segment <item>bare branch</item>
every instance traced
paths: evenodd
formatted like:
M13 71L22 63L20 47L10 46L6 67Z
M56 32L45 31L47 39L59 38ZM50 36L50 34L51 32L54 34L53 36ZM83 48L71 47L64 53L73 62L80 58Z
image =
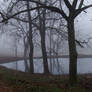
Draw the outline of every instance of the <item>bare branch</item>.
M29 10L30 11L31 11L41 8L45 8L52 11L53 12L55 12L61 14L67 21L68 19L68 18L64 12L64 11L59 9L59 8L52 6L38 6L40 7L36 7L29 9ZM16 13L11 16L7 17L7 18L2 20L1 23L7 21L12 18L20 14L28 11L28 8L27 10L26 8L25 10L20 11Z
M79 5L78 9L81 9L84 1L85 0L81 0Z
M72 11L73 10L72 6L68 0L64 0L65 3L69 10Z
M81 12L91 7L92 7L92 3L91 5L86 6L80 9L77 9L74 17L78 16Z
M78 0L73 0L72 8L73 7L75 9L77 5Z

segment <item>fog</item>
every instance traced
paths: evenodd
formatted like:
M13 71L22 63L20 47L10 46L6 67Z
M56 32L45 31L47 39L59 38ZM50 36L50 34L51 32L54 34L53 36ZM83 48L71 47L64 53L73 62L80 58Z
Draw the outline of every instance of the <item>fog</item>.
M92 61L91 63L92 59L92 58L79 58L77 64L77 73L80 74L92 73ZM52 74L69 74L69 62L68 58L59 58L59 72L58 70L57 63L54 64L57 64L53 66L53 69ZM21 61L8 63L2 64L0 64L1 65L6 67L10 69L18 70L24 72L25 72L25 67L24 62L22 59ZM43 68L44 70L43 65L42 59L34 59L34 73L43 73ZM50 64L48 59L49 67L50 70ZM38 61L40 62L37 62Z
M84 12L80 14L81 15L77 17L75 21L76 37L78 39L86 40L87 39L90 37L92 37L92 8L89 9L87 9L85 14L85 12ZM4 33L5 34L1 34L0 37L0 56L4 56L2 55L9 56L14 55L15 52L14 51L15 47L14 49L14 42L13 37L11 37L8 35ZM89 46L85 46L85 48L82 48L78 46L77 49L79 53L86 54L92 54L92 41L90 41ZM23 55L23 45L22 40L18 45L18 53L20 56ZM64 50L59 52L61 55L61 53L66 54L67 54L68 50L68 48L67 50L68 46L66 46L67 42L63 45L64 49ZM4 1L2 0L0 0L1 8L2 9L4 9L5 10L8 5L9 1L8 2L7 4L2 2ZM35 51L36 55L40 53L41 53L40 48L35 48ZM92 0L91 0L86 1L90 4L91 2L92 4Z

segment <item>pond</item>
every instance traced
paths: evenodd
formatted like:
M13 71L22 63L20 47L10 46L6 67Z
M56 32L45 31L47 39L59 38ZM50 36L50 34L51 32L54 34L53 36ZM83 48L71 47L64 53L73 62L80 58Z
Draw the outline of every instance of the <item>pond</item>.
M69 72L69 59L67 58L60 58L58 59L59 63L58 65L57 61L53 61L52 63L53 67L52 65L52 73L55 74L68 74ZM77 64L77 70L78 74L92 73L92 58L79 58ZM9 63L1 64L0 65L7 67L7 68L19 70L24 72L25 71L25 67L24 62L22 59L21 61L13 62ZM43 73L43 64L42 59L34 59L34 72L37 73ZM50 63L48 59L49 69L51 68L50 66Z

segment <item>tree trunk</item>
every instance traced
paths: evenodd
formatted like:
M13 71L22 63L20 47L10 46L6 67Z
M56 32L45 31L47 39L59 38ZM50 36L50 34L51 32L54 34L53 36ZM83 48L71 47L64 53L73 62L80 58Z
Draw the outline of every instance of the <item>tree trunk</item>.
M44 68L44 72L45 74L49 74L48 62L47 57L46 49L45 40L45 33L43 32L39 33L41 34L41 43L42 55ZM44 31L43 29L42 31Z
M30 70L29 70L32 75L34 73L34 69L33 60L33 46L31 42L30 47L30 51L29 56L30 66Z
M69 78L71 85L72 85L77 83L77 54L75 41L75 37L74 24L74 20L70 20L73 18L69 19L68 24L68 36L69 50L69 60L70 58L69 62L70 60L69 67Z
M49 55L50 53L49 57L50 55L49 63L50 61L49 65L50 63L50 73L52 73L52 63L51 52L52 45L51 42L51 36L52 34L50 30L50 48L49 53L50 51Z
M25 72L29 72L29 69L27 60L27 56L28 44L29 46L28 42L25 41L25 37L23 41L24 43L24 60L25 68Z
M31 21L32 21L31 19L31 15L29 9L30 9L29 6L29 0L27 0L27 4L28 14L29 26L29 33L28 37L30 50L29 55L30 67L30 69L29 70L32 75L34 72L33 57L33 47L32 34L32 25Z
M45 74L49 74L49 70L47 57L46 46L45 42L45 38L46 32L45 34L46 28L46 23L45 25L46 17L46 9L44 9L43 12L43 17L41 18L43 18L42 22L43 26L42 24L42 28L41 32L42 30L41 34L42 32L41 37L41 42L42 50L43 60L44 68L44 72Z
M46 33L45 35L46 28L45 26L46 26L45 22L46 18L45 20L46 14L46 9L43 10L43 13L41 17L40 14L41 16L40 11L38 8L39 21L40 30L39 28L41 39L41 44L42 56L43 60L44 72L45 74L49 74L49 70L47 57L46 46L45 41L45 37ZM39 6L38 3L37 6Z

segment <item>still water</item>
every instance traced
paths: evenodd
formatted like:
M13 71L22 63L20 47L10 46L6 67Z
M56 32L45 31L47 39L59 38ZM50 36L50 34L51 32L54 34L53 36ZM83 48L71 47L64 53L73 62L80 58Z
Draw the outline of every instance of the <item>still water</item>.
M61 58L57 59L59 60L59 66L56 65L58 65L56 60L55 63L53 60L52 65L55 65L53 66L52 67L52 73L55 74L68 74L69 72L69 59L67 58ZM92 58L79 58L77 64L77 72L80 74L88 73L92 73ZM24 72L25 71L25 67L24 62L22 59L21 61L8 63L2 64L0 64L1 65L11 69L14 69L19 70ZM34 59L34 72L37 73L43 73L43 64L42 59ZM50 69L50 64L48 60L49 67ZM59 67L59 71L58 69Z

